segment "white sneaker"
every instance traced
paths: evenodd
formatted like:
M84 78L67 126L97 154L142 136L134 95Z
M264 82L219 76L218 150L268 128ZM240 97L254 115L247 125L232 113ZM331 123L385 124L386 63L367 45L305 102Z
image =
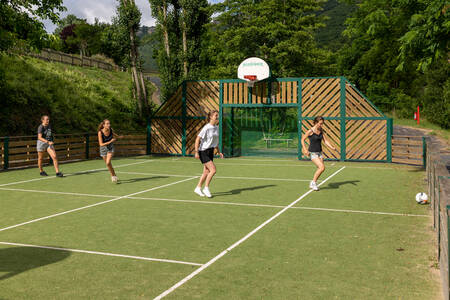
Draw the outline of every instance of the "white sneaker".
M113 183L118 183L118 177L116 176L112 176L111 179Z
M313 191L318 191L319 189L316 183L317 182L311 181L310 185L310 189L315 190Z
M209 188L205 187L203 190L204 195L209 198L213 197L212 196L209 190Z
M198 194L200 197L204 197L205 195L202 191L200 187L196 187L194 191L194 193Z

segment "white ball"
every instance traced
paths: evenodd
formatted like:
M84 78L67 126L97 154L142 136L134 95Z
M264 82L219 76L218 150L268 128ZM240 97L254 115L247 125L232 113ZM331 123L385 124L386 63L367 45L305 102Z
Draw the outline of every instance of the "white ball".
M416 202L420 204L424 204L428 203L428 198L427 194L426 194L422 192L417 194L416 195Z

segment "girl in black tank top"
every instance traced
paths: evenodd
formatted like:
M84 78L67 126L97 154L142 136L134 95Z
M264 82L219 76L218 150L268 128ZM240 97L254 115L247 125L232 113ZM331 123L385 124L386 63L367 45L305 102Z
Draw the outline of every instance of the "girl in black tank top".
M118 179L116 175L115 171L111 163L114 152L114 144L113 144L118 136L113 131L109 120L105 119L100 124L98 127L98 140L100 148L100 154L104 161L111 175L111 179L113 183L118 183Z
M310 188L316 191L319 190L317 185L317 181L320 176L325 170L325 166L323 161L322 150L322 139L326 146L336 152L336 148L330 144L323 132L322 126L323 128L324 121L323 117L317 116L313 122L314 126L306 132L303 136L301 140L302 147L302 151L305 156L310 156L312 161L317 167L317 169L310 184ZM309 140L309 146L307 149L304 141L308 138Z

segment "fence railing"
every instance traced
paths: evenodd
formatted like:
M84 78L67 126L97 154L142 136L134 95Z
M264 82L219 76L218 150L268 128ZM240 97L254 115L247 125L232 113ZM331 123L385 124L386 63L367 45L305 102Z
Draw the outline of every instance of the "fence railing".
M6 170L6 169L37 165L36 136L21 136L19 137L0 137L0 169ZM59 161L64 162L77 161L91 159L99 156L99 147L97 134L89 133L83 134L60 134L55 135L55 143L54 145L57 155ZM115 147L115 156L123 156L144 155L150 153L149 144L149 134L134 134L132 135L125 135L114 143ZM49 163L49 158L46 156L44 163Z
M430 198L433 215L433 227L436 233L437 243L437 252L443 290L444 299L448 300L450 297L449 293L450 277L449 256L450 244L450 175L446 165L450 165L450 160L446 161L444 158L445 155L450 156L450 152L439 149L439 145L432 143L427 143L426 150L426 168L428 187L428 194Z
M392 162L397 163L409 164L414 165L421 165L425 167L426 153L426 141L425 137L421 136L414 136L392 135Z
M38 53L29 52L25 53L30 56L49 61L58 62L77 66L88 67L94 67L106 70L113 71L113 70L117 71L120 69L117 65L109 63L99 60L88 57L81 57L74 55L61 52L50 49L43 49Z

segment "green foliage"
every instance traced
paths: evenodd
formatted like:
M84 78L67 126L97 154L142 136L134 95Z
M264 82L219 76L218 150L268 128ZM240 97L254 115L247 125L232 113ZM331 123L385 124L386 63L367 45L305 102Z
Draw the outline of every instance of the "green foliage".
M142 60L142 67L145 72L158 71L158 64L154 57L155 53L155 50L158 46L159 41L157 39L157 34L150 33L143 36L140 41L139 53L141 54Z
M149 0L151 7L153 17L157 20L156 33L156 40L154 52L154 56L157 60L162 84L161 94L163 99L170 97L184 79L197 79L206 76L207 72L207 67L209 62L207 52L208 46L205 42L205 34L206 30L205 25L209 22L210 14L208 0ZM183 31L185 32L187 43L187 50L185 54L183 48ZM184 64L186 61L187 74L184 74Z
M438 21L432 21L434 30L428 32L430 36L422 35L420 44L417 39L419 36L411 32L412 24L423 24L424 18L419 15L426 14L431 9L427 2L420 0L401 0L397 1L383 0L372 1L366 0L359 3L358 8L346 22L348 28L343 32L352 42L345 46L337 53L336 57L339 73L345 75L361 89L377 105L385 111L393 111L401 117L410 117L418 105L422 108L423 114L433 122L448 127L448 119L449 103L445 100L443 87L448 76L449 65L443 58L439 63L427 64L428 70L423 73L417 69L424 70L425 62L431 62L439 58L438 49L445 46L448 40L441 35L445 30L442 20ZM439 80L430 80L439 68L439 74L447 74L447 77L441 76ZM433 59L429 60L431 54L427 54L427 47L435 48ZM438 47L436 43L436 38L442 39ZM435 17L442 17L439 12Z
M423 0L417 2L422 8L419 12L411 16L407 32L399 39L401 44L400 51L401 62L398 69L403 69L404 64L415 58L419 60L418 68L423 71L427 70L433 63L448 56L448 47L450 31L450 23L448 11L450 7L447 0Z
M63 18L58 22L58 25L56 29L54 30L53 34L56 35L60 35L60 34L64 28L70 25L84 24L88 23L86 19L81 19L76 16L72 14L70 14Z
M88 23L74 25L73 35L69 36L65 41L65 45L69 48L74 49L78 49L82 55L88 56L100 53L102 48L101 39L100 40L102 26L86 24Z
M273 76L279 77L323 75L327 73L327 52L317 48L314 39L314 31L323 26L322 19L315 14L320 9L324 1L300 0L286 0L282 1L266 0L256 2L251 0L227 0L222 3L216 4L213 8L216 17L211 27L209 56L212 61L210 71L211 77L221 78L226 77L235 77L237 67L242 60L251 56L256 56L264 59L270 64Z
M42 19L49 19L55 22L58 22L58 12L65 9L62 5L63 0L9 0L7 1L0 1L0 51L4 51L9 49L14 46L19 47L24 47L40 49L46 45L47 39L47 35L41 22L37 20L38 17Z
M356 5L338 1L339 0L328 0L323 6L323 11L319 11L317 15L324 18L324 27L318 29L315 36L318 44L320 47L324 47L330 49L334 51L339 49L348 42L347 38L342 35L342 33L345 29L345 22L347 18L350 14L356 10Z
M143 125L138 118L136 101L132 98L130 74L123 72L111 72L93 68L85 68L45 62L37 59L12 55L0 55L0 69L4 70L5 85L0 89L2 104L0 108L0 114L8 120L0 125L0 135L23 135L34 134L41 114L50 114L52 118L55 129L58 133L69 133L93 131L101 120L105 118L110 118L116 128L129 131L142 130Z

